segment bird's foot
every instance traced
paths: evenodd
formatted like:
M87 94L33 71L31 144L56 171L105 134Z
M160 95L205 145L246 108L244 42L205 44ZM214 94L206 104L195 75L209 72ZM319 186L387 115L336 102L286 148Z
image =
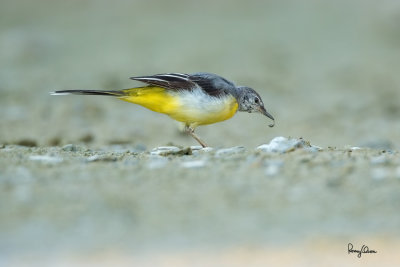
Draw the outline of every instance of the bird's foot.
M208 145L203 141L194 133L194 129L188 126L186 126L185 129L186 132L190 135L197 141L198 141L200 145L204 148L204 147L208 147Z

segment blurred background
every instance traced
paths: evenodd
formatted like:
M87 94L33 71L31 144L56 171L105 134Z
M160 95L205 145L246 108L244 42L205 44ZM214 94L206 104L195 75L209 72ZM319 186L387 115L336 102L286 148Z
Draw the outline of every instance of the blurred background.
M2 117L0 124L0 143L12 143L31 138L40 145L76 142L89 135L92 141L98 144L120 141L143 144L150 148L170 142L185 145L194 144L192 139L178 133L175 123L164 115L156 114L141 107L109 98L72 96L64 97L52 97L47 92L65 89L115 89L135 87L141 84L129 80L129 76L171 72L214 72L241 85L247 85L259 91L268 110L276 117L277 125L270 130L267 118L252 114L238 114L232 120L199 128L198 133L213 146L255 146L266 142L276 135L303 137L320 146L368 146L390 148L398 148L400 144L399 104L400 62L400 5L398 1L262 1L93 1L86 0L72 1L2 1L0 12L0 110ZM162 128L162 134L155 130Z
M268 128L270 121L261 115L242 113L225 122L198 128L197 133L213 147L244 146L250 150L276 136L302 137L321 147L361 146L385 150L398 150L400 146L400 2L395 0L369 1L348 0L326 1L309 0L263 1L197 1L71 0L67 1L49 0L0 0L0 144L16 144L44 147L69 144L84 144L92 148L118 144L125 144L149 149L170 143L186 146L197 145L192 139L180 133L176 123L167 117L138 106L111 98L75 96L49 96L50 91L69 89L100 89L109 90L135 87L141 85L128 77L169 72L213 72L235 82L255 89L261 94L268 111L276 118L276 127ZM32 169L15 166L3 171L3 177L19 176L25 179L31 171L38 177L44 177L44 185L53 183L52 177L78 178L84 184L82 189L95 194L85 175L96 172L100 196L87 198L71 180L66 185L73 193L67 196L57 187L38 187L36 194L58 192L60 199L74 199L77 193L85 204L68 206L68 201L54 201L49 213L34 207L11 209L4 199L1 211L5 217L8 211L16 221L2 221L2 235L14 245L0 244L0 249L17 256L20 250L28 252L33 240L44 239L41 249L50 251L54 257L66 248L84 254L89 251L102 251L95 257L111 264L127 264L126 254L109 250L96 250L106 243L121 247L133 243L140 253L158 241L157 236L168 237L166 242L190 247L193 242L209 244L210 256L230 266L239 258L230 258L238 252L243 265L253 261L257 255L260 259L295 265L298 258L311 265L303 255L315 250L313 257L318 259L320 250L325 252L324 257L335 259L338 255L326 253L331 246L346 253L346 243L341 241L333 245L320 234L335 224L334 219L314 233L320 238L305 251L295 242L281 246L281 237L296 236L296 225L289 222L298 216L294 207L288 214L270 224L279 226L258 239L256 229L262 229L266 219L261 220L244 205L237 209L220 200L219 190L212 191L214 204L199 201L199 206L212 213L191 213L194 206L179 206L181 199L171 200L178 215L168 214L169 201L161 204L152 198L168 200L168 183L145 181L146 173L141 173L144 188L158 190L139 192L137 199L123 202L133 196L124 188L133 174L125 169L117 176L99 171L100 167L86 169L79 164L65 171ZM268 240L273 245L270 252L250 247L215 252L210 244L227 238L230 246L230 233L224 231L224 226L232 218L242 220L229 228L237 233L232 238L243 237L251 224L256 226L247 239L255 242ZM178 266L202 258L205 254L187 253L184 260L173 252L155 259L151 266L167 262L171 266ZM206 173L178 172L177 177L193 177L184 185L197 187L196 200L202 199L201 193L211 189L202 185L195 177L211 176ZM130 204L143 212L139 226L131 234L127 234ZM18 232L19 240L4 233L24 221L25 217L33 223L24 225ZM207 223L218 224L220 228L211 232L201 227ZM229 214L217 213L221 203L228 205ZM353 229L367 221L367 216L353 221ZM150 177L173 175L173 170L164 173L160 170ZM108 182L106 176L122 180L118 186ZM375 240L375 244L385 244L386 253L391 254L389 243ZM324 201L326 206L335 200L333 194ZM224 238L206 239L215 233L219 233ZM44 197L42 202L34 202L39 207L48 205ZM96 225L97 219L106 225L106 230ZM245 172L234 180L240 185ZM217 182L210 185L223 188L225 184ZM57 237L63 237L56 246L52 241ZM308 217L301 223L308 224L313 221ZM184 228L185 236L173 223ZM273 208L272 214L279 214L279 208ZM267 193L257 192L258 196L266 197ZM395 203L388 197L383 203ZM285 221L290 227L278 227ZM79 237L80 247L72 236ZM140 196L149 201L142 204ZM41 216L47 217L52 219L41 221ZM62 213L65 203L69 209ZM86 216L83 207L90 209ZM341 233L340 224L335 231ZM188 193L185 197L190 200L192 196ZM268 201L275 201L272 194ZM305 204L314 202L308 198ZM93 263L89 257L86 264Z

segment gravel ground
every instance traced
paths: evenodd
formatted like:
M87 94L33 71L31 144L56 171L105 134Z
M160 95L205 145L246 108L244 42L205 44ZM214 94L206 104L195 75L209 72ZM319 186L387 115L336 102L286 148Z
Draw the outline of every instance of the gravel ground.
M385 253L399 247L400 219L398 215L400 182L400 158L398 152L356 148L309 151L303 148L293 148L290 152L282 153L249 150L242 147L211 149L164 147L150 151L142 151L136 147L126 146L103 147L95 149L86 146L68 145L61 147L27 147L8 145L0 149L1 186L0 203L2 237L0 245L5 262L17 264L22 260L19 256L22 250L27 258L40 259L38 264L51 264L61 259L71 263L94 264L108 262L101 251L109 253L111 258L129 264L136 263L152 265L156 261L165 266L175 266L162 258L174 259L183 266L198 256L205 262L219 262L228 266L235 261L237 266L247 257L258 262L279 262L283 251L301 259L301 251L317 251L316 260L338 257L336 264L350 262L346 247L349 242L359 245L363 242L379 252L379 256L366 254L363 258L376 258L368 263L374 265L378 258L389 264L399 263L399 258ZM42 254L57 255L56 260L40 258ZM227 255L236 250L240 253L231 258Z

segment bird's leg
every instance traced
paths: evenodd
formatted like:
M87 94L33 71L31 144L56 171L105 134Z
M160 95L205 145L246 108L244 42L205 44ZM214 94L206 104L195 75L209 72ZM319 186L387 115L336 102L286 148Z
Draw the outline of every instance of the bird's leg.
M194 129L188 126L185 126L185 131L190 135L197 141L198 141L203 148L206 147L208 147L208 145L203 141L194 133Z

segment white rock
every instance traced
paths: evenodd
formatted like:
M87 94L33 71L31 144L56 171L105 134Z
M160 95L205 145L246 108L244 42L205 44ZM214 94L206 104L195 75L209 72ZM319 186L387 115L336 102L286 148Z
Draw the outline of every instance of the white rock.
M99 160L99 155L91 155L93 156L89 156L86 160L86 161L91 162Z
M194 155L198 155L204 153L208 153L214 150L214 148L210 147L200 147L200 149L197 149L197 145L194 150L191 146L193 156Z
M46 155L32 155L28 157L30 158L29 159L33 161L38 161L43 163L54 164L61 163L63 160L63 158L59 157L52 156Z
M63 152L64 151L69 151L73 152L78 150L77 146L73 144L68 144L62 147Z
M115 161L118 159L116 157L108 155L100 155L96 154L91 156L90 156L85 160L88 162L105 161L110 161L108 162Z
M210 147L205 147L203 148L199 151L206 152L210 152L214 150L214 148Z
M312 146L302 139L296 139L294 138L290 139L283 137L275 137L275 138L271 140L269 144L264 144L257 147L256 150L257 151L265 152L270 153L284 153L292 151L298 149L306 149L304 150L315 152L320 150L323 148L316 146Z

